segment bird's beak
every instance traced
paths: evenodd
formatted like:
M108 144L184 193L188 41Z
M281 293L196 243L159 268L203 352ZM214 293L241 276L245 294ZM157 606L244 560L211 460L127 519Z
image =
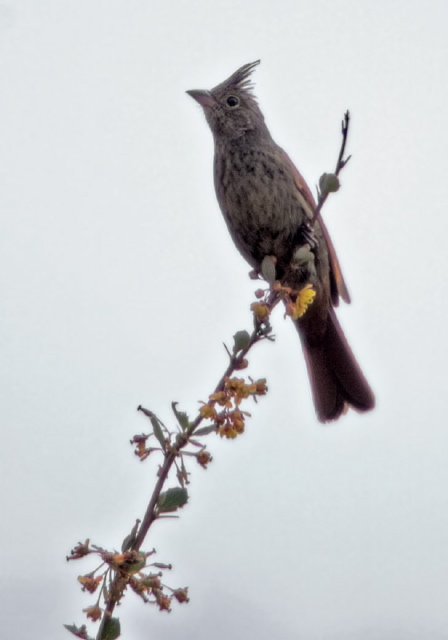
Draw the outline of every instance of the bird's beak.
M203 90L189 90L185 92L188 94L195 100L205 109L212 107L216 103L214 98L209 91Z

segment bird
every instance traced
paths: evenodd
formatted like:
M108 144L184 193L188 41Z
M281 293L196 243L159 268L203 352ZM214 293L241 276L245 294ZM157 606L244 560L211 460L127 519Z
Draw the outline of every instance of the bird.
M335 313L340 297L349 304L350 298L331 239L319 212L315 216L316 202L306 182L286 152L274 142L254 94L251 76L260 59L242 66L225 80L210 90L190 90L186 92L201 106L214 138L214 183L217 200L234 244L255 272L268 280L276 280L284 288L294 292L310 285L315 293L313 302L302 316L293 320L300 337L317 417L323 423L335 421L350 408L362 413L374 409L375 397L347 341Z

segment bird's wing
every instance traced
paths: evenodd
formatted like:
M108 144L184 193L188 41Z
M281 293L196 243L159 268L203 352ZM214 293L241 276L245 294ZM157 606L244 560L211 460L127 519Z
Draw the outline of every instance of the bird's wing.
M330 266L331 294L333 305L337 307L339 295L348 304L351 300L333 244L328 231L319 212L317 219L319 223L328 248L329 262ZM312 216L317 204L306 182L286 152L281 150L287 162L291 168L293 177L298 190L306 206L304 207L308 214L310 209Z

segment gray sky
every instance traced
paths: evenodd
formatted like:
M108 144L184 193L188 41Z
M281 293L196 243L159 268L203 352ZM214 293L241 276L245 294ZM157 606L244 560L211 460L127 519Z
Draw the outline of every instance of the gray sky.
M311 185L335 165L340 142L340 119L348 107L353 117L348 150L354 156L342 175L343 187L324 209L354 303L338 312L348 338L377 395L378 409L365 417L352 413L331 427L322 427L315 419L303 360L295 331L278 310L273 318L277 343L258 345L251 358L250 375L267 378L270 391L252 410L245 435L234 443L208 438L214 461L207 472L193 467L190 502L179 519L156 523L146 546L176 567L164 580L171 586L189 585L191 601L166 616L128 594L120 613L126 638L214 638L312 640L448 638L448 490L446 402L447 159L447 3L440 1L214 1L166 2L78 0L3 1L0 5L1 198L0 245L1 315L0 333L2 516L1 626L3 637L64 637L62 622L84 622L82 610L94 601L75 584L76 576L94 568L88 560L67 566L63 559L76 542L89 537L98 544L118 548L136 518L143 514L154 477L156 461L139 464L127 441L149 426L135 410L140 402L171 423L171 400L192 414L213 389L227 361L221 343L252 323L248 308L256 286L247 278L248 268L232 245L215 200L212 182L212 139L199 107L184 93L186 89L214 87L242 64L262 58L254 77L258 99L274 137L290 154Z

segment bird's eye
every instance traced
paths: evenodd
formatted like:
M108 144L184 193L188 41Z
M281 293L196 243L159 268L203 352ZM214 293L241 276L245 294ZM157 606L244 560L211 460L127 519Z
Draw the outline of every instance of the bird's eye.
M233 96L229 96L226 101L228 106L234 108L232 107L236 107L239 103L239 101L237 97Z

